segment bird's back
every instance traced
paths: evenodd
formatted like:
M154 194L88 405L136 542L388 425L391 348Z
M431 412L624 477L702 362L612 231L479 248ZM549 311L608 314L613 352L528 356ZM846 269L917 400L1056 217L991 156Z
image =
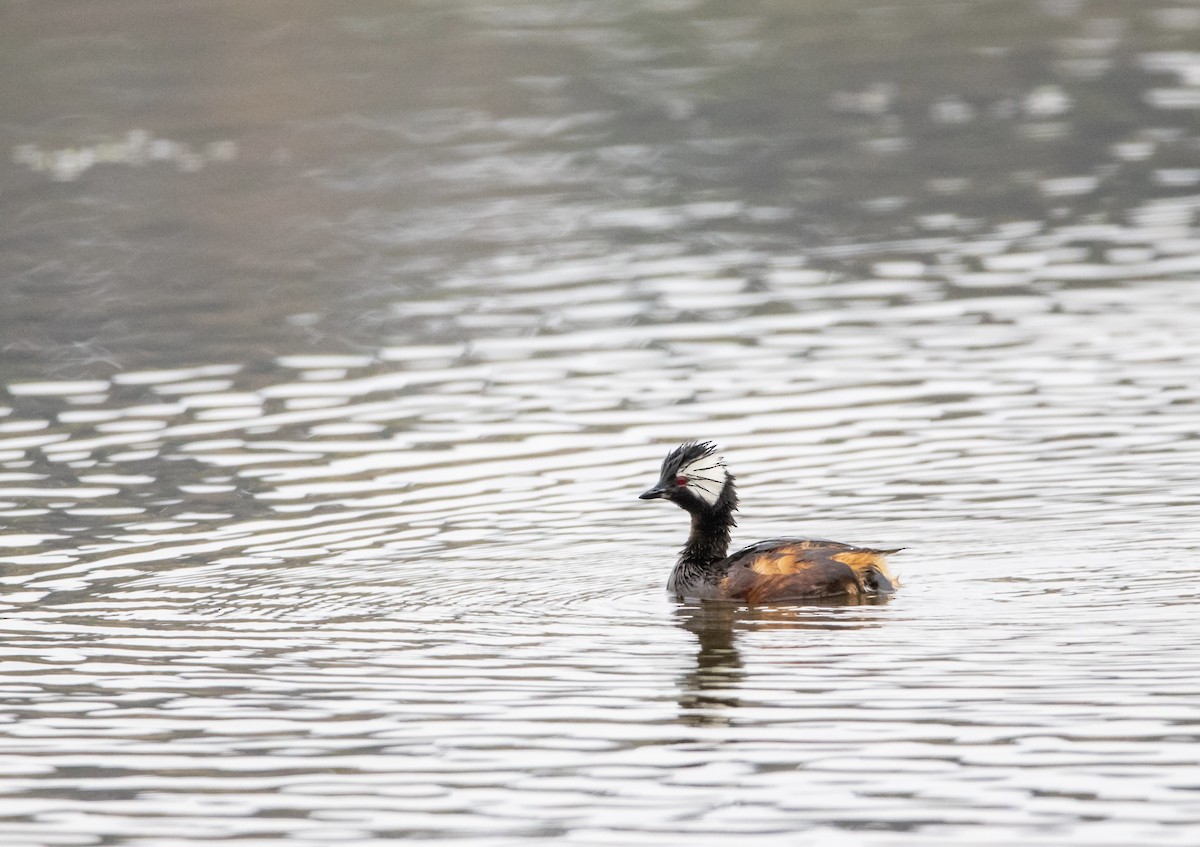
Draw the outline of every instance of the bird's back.
M897 551L861 547L820 539L783 538L760 542L735 552L723 562L726 574L721 584L722 592L727 598L755 603L894 592L897 581L887 568L886 555Z

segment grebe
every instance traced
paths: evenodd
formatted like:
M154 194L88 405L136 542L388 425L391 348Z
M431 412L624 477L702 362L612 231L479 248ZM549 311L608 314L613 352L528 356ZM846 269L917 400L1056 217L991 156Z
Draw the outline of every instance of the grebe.
M669 453L663 461L659 482L641 495L640 499L668 499L691 514L691 532L667 583L668 591L682 599L715 599L743 601L751 604L892 593L897 582L887 569L885 556L898 551L874 549L817 539L782 538L763 541L727 555L738 500L733 478L712 442L687 442Z

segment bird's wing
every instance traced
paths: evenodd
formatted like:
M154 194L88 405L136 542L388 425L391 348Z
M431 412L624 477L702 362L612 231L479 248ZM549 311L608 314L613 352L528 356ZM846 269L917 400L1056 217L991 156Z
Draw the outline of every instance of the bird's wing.
M776 539L755 544L736 553L728 558L728 572L732 575L741 568L765 576L786 576L796 574L833 574L839 571L839 565L849 567L855 578L869 590L891 591L896 581L887 568L886 555L895 551L860 547L819 539Z

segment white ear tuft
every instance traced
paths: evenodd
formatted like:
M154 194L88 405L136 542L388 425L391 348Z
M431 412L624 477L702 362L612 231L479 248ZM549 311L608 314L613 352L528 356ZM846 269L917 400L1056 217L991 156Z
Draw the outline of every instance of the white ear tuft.
M687 488L709 506L715 505L727 482L727 473L723 457L712 455L698 458L680 470L680 475L687 479Z

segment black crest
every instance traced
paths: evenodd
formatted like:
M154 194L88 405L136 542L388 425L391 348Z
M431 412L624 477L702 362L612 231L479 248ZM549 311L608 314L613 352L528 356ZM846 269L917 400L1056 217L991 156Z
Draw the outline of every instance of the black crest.
M673 479L684 468L694 463L699 459L714 456L718 447L712 442L691 442L684 443L669 453L665 458L662 465L661 476L663 480Z

